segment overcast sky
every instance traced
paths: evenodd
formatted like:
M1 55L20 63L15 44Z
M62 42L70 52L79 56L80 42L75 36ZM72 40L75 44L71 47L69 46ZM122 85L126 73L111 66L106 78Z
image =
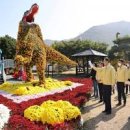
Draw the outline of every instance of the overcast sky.
M5 36L3 35L7 34L15 38L17 37L18 24L21 19L24 12L25 11L30 8L30 6L34 3L40 4L39 5L40 9L35 19L36 21L40 26L43 33L44 39L60 40L72 38L82 33L91 27L96 25L105 24L111 22L122 21L130 21L130 0L1 0L0 5L0 36Z

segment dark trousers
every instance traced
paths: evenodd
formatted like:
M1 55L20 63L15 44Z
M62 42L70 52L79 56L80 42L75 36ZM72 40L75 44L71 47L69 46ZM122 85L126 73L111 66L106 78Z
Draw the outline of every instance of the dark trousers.
M126 94L128 94L128 87L129 89L129 93L130 91L130 86L128 85L126 85ZM130 79L127 80L130 81Z
M103 85L103 96L105 107L105 111L107 112L111 112L111 96L112 86L110 85Z
M102 83L98 83L99 92L100 100L101 101L103 101L103 84Z
M126 96L124 92L125 86L124 82L117 82L117 86L118 94L118 101L121 105L121 99L123 96L124 103L126 103Z
M98 85L97 80L93 79L94 92L94 96L97 97L98 97Z

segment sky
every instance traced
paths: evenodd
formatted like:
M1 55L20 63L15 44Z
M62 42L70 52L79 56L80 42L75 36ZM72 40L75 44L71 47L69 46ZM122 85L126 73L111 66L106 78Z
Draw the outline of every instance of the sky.
M7 34L17 39L18 24L22 17L24 12L29 9L33 3L37 3L39 6L39 11L35 18L35 22L40 25L43 35L44 39L59 40L61 40L73 38L77 36L93 26L105 24L112 22L123 21L130 21L130 1L128 0L2 0L0 4L0 36L3 36Z

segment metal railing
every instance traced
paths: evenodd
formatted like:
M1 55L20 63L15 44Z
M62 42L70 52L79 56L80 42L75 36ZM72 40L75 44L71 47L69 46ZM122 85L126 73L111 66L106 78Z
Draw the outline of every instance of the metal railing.
M4 59L4 67L5 69L10 68L14 68L14 60L10 59Z
M1 61L0 59L0 72L2 75L3 80L5 83L6 79L6 76L4 68L5 68L4 63L4 59L3 57Z

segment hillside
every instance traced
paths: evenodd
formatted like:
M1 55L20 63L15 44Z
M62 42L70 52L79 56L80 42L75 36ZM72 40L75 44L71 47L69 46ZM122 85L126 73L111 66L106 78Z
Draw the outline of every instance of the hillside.
M103 42L110 45L113 45L113 41L116 37L116 33L118 32L120 33L120 37L127 35L130 35L130 22L122 21L118 22L110 23L107 24L95 26L92 27L78 36L75 36L77 37L70 39L73 40L71 39L78 40L76 39L85 40L90 40L99 42ZM56 41L47 39L46 41L45 39L45 43L48 43L46 44L50 45Z
M85 39L87 39L95 41L104 42L111 45L114 43L112 42L116 37L116 33L119 32L120 32L120 35L121 37L125 35L130 35L130 22L122 21L119 22L111 23L103 25L95 26L92 27L83 33L73 39L87 40Z

